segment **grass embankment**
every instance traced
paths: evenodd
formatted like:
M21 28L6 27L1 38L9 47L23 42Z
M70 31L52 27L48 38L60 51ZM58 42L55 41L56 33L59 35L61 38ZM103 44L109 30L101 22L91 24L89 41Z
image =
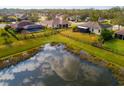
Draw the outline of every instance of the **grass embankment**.
M8 41L15 42L17 40L12 36L10 36L12 35L3 29L0 29L0 45L3 45L5 42L4 37L1 36L2 33L7 33L9 36Z
M124 55L124 40L119 40L115 39L117 40L112 40L104 43L103 47L107 49L115 52L116 53L118 53Z
M80 41L87 43L91 43L99 41L98 40L98 36L94 34L83 33L77 32L73 32L71 28L70 30L64 31L61 32L62 35L65 35L72 38L77 40Z
M124 67L124 56L119 55L112 52L107 51L96 47L92 46L88 44L77 41L74 40L66 37L64 37L60 35L56 35L55 37L57 38L53 41L56 42L61 42L66 44L72 48L73 49L78 51L83 50L87 52L92 55L104 60L109 61L107 62L111 62Z
M61 32L61 34L73 39L79 41L90 44L93 44L94 42L98 42L98 36L94 34L83 33L77 32L73 32L70 30L66 31ZM114 39L115 40L108 41L103 44L104 45L99 48L109 51L110 51L117 54L124 55L124 40L120 40Z
M78 41L65 37L60 34L55 34L57 35L51 35L47 37L43 37L31 39L25 40L17 41L14 43L18 45L14 45L10 47L0 48L1 53L0 54L1 58L3 56L7 56L17 53L33 48L39 46L44 45L46 43L56 42L57 43L63 43L69 47L71 49L72 49L78 53L82 50L85 51L91 55L93 55L93 56L106 61L109 63L111 63L117 65L119 67L124 67L124 56L119 55L112 52L111 52L98 48L85 43ZM117 71L114 65L114 72L119 73L118 71L118 68ZM119 75L117 74L117 77L120 79L122 76L119 74Z
M61 42L65 43L78 50L84 50L93 55L101 58L108 61L113 62L119 65L124 66L124 56L119 55L112 52L111 52L101 49L98 48L90 45L84 42L89 42L89 43L96 42L97 42L98 36L91 34L91 35L83 33L75 32L73 32L69 30L67 31L62 31L61 34L63 34L73 37L77 39L79 39L79 41L72 40L72 39L65 37L64 37L60 35L49 36L47 37L44 35L48 35L50 32L49 31L47 32L33 33L33 35L35 35L33 39L19 40L19 41L15 39L12 37L9 38L14 42L12 44L8 46L4 45L1 43L0 46L0 57L4 57L12 54L24 51L31 48L36 47L49 42ZM123 45L124 47L124 45L123 41L118 40L118 41L114 42L116 41L106 42L104 46L105 47L107 47L114 50L121 51L123 52L124 50ZM32 34L22 35L20 34L16 35L20 38L22 38L26 36L27 38L32 36ZM0 37L2 43L3 41L4 42L3 38L1 37ZM39 37L40 38L35 38L35 37ZM82 42L78 42L80 41L84 41Z
M44 37L40 38L39 38L27 40L23 40L14 42L11 46L4 46L1 48L0 49L0 53L1 51L0 56L1 57L5 57L13 54L27 50L31 48L33 48L39 46L48 42L49 40L50 42L49 38L44 38L46 37L42 38Z
M82 50L86 52L91 55L93 56L89 57L91 56L87 57L85 57L85 55L81 58L85 58L85 59L90 61L91 62L101 65L104 64L102 65L110 69L111 69L114 75L118 81L119 85L124 85L124 69L123 71L124 65L124 56L113 53L114 52L107 51L103 49L98 48L88 44L80 42L81 41L77 41L66 37L60 36L62 35L57 35L56 37L57 39L53 41L55 42L59 42L57 43L61 42L67 45L67 47L71 49L72 51L73 49L73 52L77 54Z
M46 43L53 42L57 42L64 43L68 45L74 49L78 51L79 50L83 50L87 52L92 55L96 56L104 60L115 63L116 64L124 67L124 56L119 55L112 52L107 51L96 47L90 45L82 42L76 41L72 39L59 35L52 35L54 36L43 37L31 39L26 40L16 41L10 46L5 46L5 45L2 47L0 47L0 57L3 57L8 56L12 54L20 52L36 47Z
M9 39L13 38L12 39L13 43L12 43L8 45L6 45L2 43L0 45L0 58L4 57L17 53L30 49L41 45L51 41L52 40L47 37L50 35L55 34L55 32L50 31L44 32L46 31L42 32L35 33L31 34L33 33L29 34L17 34L17 37L22 40L16 40L16 39L12 37L8 38ZM2 40L0 41L4 42L4 38L3 40L1 36L1 38Z

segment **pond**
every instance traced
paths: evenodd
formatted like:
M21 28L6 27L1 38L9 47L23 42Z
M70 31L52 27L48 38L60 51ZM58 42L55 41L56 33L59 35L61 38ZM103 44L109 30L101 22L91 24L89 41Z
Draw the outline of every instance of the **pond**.
M114 78L112 73L106 68L102 67L81 59L77 56L65 50L65 46L63 45L59 45L51 46L50 44L46 44L37 54L30 58L24 61L17 64L17 65L6 68L0 71L0 85L8 86L28 86L26 85L33 86L74 86L79 85L77 86L90 85L116 85L117 83L117 82Z
M38 29L34 28L36 29L29 29L26 31L33 32L38 32L42 30L43 29L37 28Z

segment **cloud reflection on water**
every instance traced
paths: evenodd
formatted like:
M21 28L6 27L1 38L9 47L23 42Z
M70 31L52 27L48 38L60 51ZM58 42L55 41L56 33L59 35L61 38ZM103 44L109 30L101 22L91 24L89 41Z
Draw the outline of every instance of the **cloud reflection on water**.
M12 66L8 68L4 69L0 71L0 85L45 85L44 81L45 82L55 84L59 83L63 82L76 80L80 75L81 77L81 82L79 81L73 82L77 84L80 83L85 83L85 79L87 83L87 81L97 82L101 82L101 80L103 80L106 82L111 82L111 74L109 75L104 73L109 73L100 68L95 66L87 63L80 63L81 60L77 57L73 55L65 50L63 45L57 46L51 46L48 44L46 44L41 52L38 53L34 56L20 63L15 66ZM101 75L105 74L104 75L102 79L101 79ZM59 79L60 77L62 78L60 79ZM60 82L59 80L60 80L62 81ZM55 75L57 74L58 76ZM70 84L65 84L68 85ZM59 75L59 78L58 77ZM58 80L58 83L57 81Z

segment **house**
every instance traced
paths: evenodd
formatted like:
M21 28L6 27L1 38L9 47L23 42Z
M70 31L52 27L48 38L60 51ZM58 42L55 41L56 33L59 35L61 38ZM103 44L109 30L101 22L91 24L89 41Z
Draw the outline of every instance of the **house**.
M90 21L91 18L90 17L86 17L85 19L85 23L86 22Z
M115 33L115 37L120 39L124 40L124 29L120 30L116 32Z
M88 28L87 32L89 33L90 32L91 33L100 34L101 27L100 26L98 22L92 22L88 21L90 22L85 22L84 24L80 25L81 28L82 26L82 31L80 32L83 32L83 28ZM79 27L80 26L78 26L78 27Z
M39 16L39 19L37 20L41 21L39 22L47 20L47 16Z
M112 30L117 31L122 29L122 26L120 25L113 25Z
M0 17L0 22L4 21L3 20L3 17L1 15Z
M21 21L24 20L28 20L28 16L27 15L23 15L19 17L20 22Z
M14 15L18 18L20 18L25 14L21 13L16 13Z
M85 33L90 33L90 31L88 27L78 26L77 27L77 31L79 31Z
M11 24L11 27L15 29L16 29L17 33L19 31L25 30L30 31L34 31L34 29L42 29L44 27L42 25L38 24L34 24L34 23L27 20L24 20L15 24Z
M2 21L5 22L16 22L17 21L15 17L13 16L7 16L3 17Z
M106 19L101 17L99 17L98 20L98 22L102 22L106 21Z
M101 24L97 22L93 22L89 21L90 22L86 22L83 24L78 26L78 30L79 28L81 32L85 32L90 33L88 32L93 33L94 33L98 35L102 34L101 33L102 28L103 29L107 29L112 30L112 26L107 24ZM87 29L87 30L86 31L86 29Z
M24 27L24 26L28 25L32 25L34 23L27 20L22 20L24 21L21 21L15 24L12 24L11 27L17 30L23 29Z
M67 19L68 21L77 22L81 22L81 16L77 15L73 16L69 16Z
M111 24L110 23L112 22L110 20L100 17L98 18L98 22L103 23Z
M2 23L1 25L0 23L0 29L4 29L6 25L7 24Z
M67 20L70 21L75 21L75 18L73 17L68 17Z
M68 22L62 19L58 18L53 18L55 19L49 20L42 22L42 25L45 26L52 28L68 28L69 25Z
M27 25L23 27L25 30L29 30L36 29L42 29L44 27L42 25L34 24L30 25Z

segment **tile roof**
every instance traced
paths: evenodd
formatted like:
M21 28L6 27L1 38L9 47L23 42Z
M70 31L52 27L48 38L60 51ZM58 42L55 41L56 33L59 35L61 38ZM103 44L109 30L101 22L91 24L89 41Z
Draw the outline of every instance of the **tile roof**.
M68 24L68 22L64 20L60 20L59 18L56 18L48 21L44 21L43 24L52 24L50 25L57 24L55 25L60 24Z
M101 29L101 28L98 22L92 22L88 21L90 22L86 22L83 24L79 26L82 26L92 28L97 29Z
M97 22L93 22L89 21L90 22L86 22L83 24L79 26L82 26L87 27L95 29L99 29L112 27L112 25L106 24L101 24Z
M109 24L108 24L98 24L102 27L100 28L109 28L113 26Z
M33 25L33 22L31 22L27 20L24 20L15 24L11 24L11 27L16 28L22 28L27 25Z

